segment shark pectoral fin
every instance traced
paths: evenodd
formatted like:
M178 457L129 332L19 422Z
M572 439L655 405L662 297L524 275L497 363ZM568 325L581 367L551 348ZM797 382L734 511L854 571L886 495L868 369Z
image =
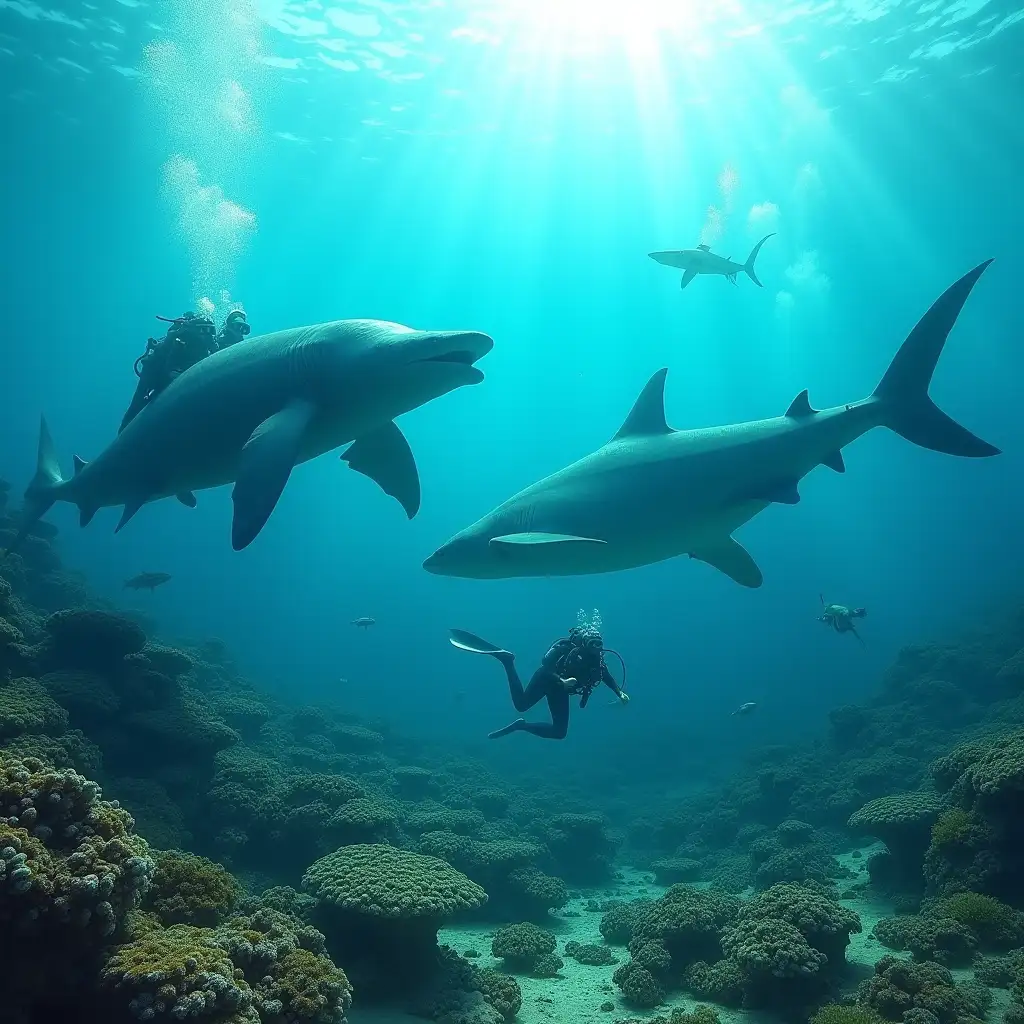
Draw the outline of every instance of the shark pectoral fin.
M268 520L286 484L299 452L302 437L315 413L315 405L306 401L297 401L285 407L259 424L244 445L240 454L238 474L232 493L234 512L232 526L232 548L240 551L253 541Z
M512 549L517 547L534 548L546 546L605 545L606 541L598 539L572 535L537 532L525 532L490 538L489 546L499 549Z
M681 289L685 289L690 282L697 276L697 270L689 269L684 272L681 279L680 286Z
M145 499L136 499L130 502L126 502L123 507L122 514L115 528L115 533L119 532L134 516L145 503ZM88 518L92 519L91 513Z
M797 480L777 482L761 490L753 496L758 499L775 503L780 503L792 505L799 503L801 498L797 488Z
M197 505L197 500L195 494L190 491L183 491L176 494L176 497L179 502L189 508L195 508Z
M361 473L377 483L385 493L397 499L411 520L420 508L421 491L419 478L413 454L407 440L394 422L390 422L383 427L358 438L341 457L354 470Z
M728 576L740 585L751 588L760 587L763 581L762 573L748 552L736 541L732 537L728 537L710 547L700 549L691 553L689 557L705 562Z
M838 473L845 473L846 469L844 460L841 451L837 451L826 456L822 460L822 464Z

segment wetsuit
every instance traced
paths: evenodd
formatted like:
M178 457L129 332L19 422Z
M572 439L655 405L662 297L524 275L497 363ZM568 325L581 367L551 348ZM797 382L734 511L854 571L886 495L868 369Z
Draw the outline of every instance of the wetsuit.
M499 738L518 731L524 731L539 737L560 740L567 735L570 711L570 695L580 695L580 708L585 707L595 687L601 683L608 686L619 698L623 693L607 668L599 652L577 646L567 637L552 645L526 687L522 684L511 656L500 658L506 672L512 703L518 712L526 712L546 697L551 717L551 723L536 723L518 719L505 727L489 734L489 738ZM576 681L568 685L562 680L572 677Z
M217 344L213 330L176 330L173 326L164 338L152 344L140 361L139 381L131 402L125 413L119 428L118 434L163 390L181 373L217 349Z

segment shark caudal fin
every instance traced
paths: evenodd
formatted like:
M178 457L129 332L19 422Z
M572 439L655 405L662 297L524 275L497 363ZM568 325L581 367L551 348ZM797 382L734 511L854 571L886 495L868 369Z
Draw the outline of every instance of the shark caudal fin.
M757 287L764 287L756 275L754 269L754 264L757 256L761 248L766 241L776 233L773 232L761 239L752 249L744 265L744 270Z
M38 445L36 472L25 492L18 532L16 537L9 547L2 552L1 557L18 550L34 525L56 501L56 491L63 482L54 444L44 417L41 417Z
M873 394L884 406L884 424L907 440L924 448L960 457L985 457L999 454L999 450L976 436L944 413L933 403L928 394L931 379L949 333L975 284L993 260L988 260L975 268L949 287L932 305L905 340Z

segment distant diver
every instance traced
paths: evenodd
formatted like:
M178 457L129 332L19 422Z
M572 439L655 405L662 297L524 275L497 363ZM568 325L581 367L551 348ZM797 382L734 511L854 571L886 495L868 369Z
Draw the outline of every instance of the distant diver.
M180 374L207 356L220 349L230 347L249 334L251 329L242 310L236 309L229 313L221 330L217 332L213 320L204 315L188 312L177 318L156 317L170 325L163 339L148 338L145 352L135 361L134 368L139 381L131 402L120 424L119 433L159 394Z
M757 242L744 264L735 263L731 257L725 257L712 253L709 245L701 244L692 249L659 251L650 253L650 257L660 264L684 270L679 287L683 289L699 274L723 276L735 285L738 273L743 272L759 287L764 287L754 272L754 263L761 247L775 233L771 233Z
M853 609L837 604L826 604L824 600L823 595L819 594L823 612L823 614L817 619L838 633L852 633L863 645L864 641L857 632L853 620L866 617L866 609L862 607Z
M576 626L551 646L525 689L514 665L515 655L467 631L451 629L450 643L460 650L492 656L500 662L505 670L512 702L517 711L525 712L546 698L552 722L529 722L521 718L487 735L493 740L520 731L543 738L562 740L567 735L570 711L570 696L579 695L581 708L586 706L595 688L602 683L610 688L622 704L629 703L629 697L611 675L605 663L605 655L611 653L619 660L625 681L625 663L618 653L605 647L600 628L600 618L597 612L589 622L581 612Z

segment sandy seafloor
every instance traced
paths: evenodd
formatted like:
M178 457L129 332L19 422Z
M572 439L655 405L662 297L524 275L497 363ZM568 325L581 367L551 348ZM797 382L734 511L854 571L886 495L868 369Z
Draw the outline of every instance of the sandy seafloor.
M587 966L563 955L566 941L604 945L599 929L602 913L586 906L613 899L628 901L643 897L658 898L666 888L655 884L650 872L626 868L618 870L616 880L601 888L574 892L573 898L543 926L558 937L557 952L566 963L557 978L543 980L516 973L524 999L517 1019L522 1024L612 1024L625 1018L646 1019L667 1014L677 1006L691 1011L696 1001L677 992L654 1010L637 1010L626 1006L611 979L617 965ZM860 915L863 931L852 936L845 955L850 966L844 990L854 990L859 981L871 975L876 961L890 952L871 935L878 920L894 913L889 903L867 899L841 899L842 904ZM441 930L437 940L463 954L472 949L481 955L471 961L478 966L501 969L502 962L491 956L491 939L497 927L490 925L459 925ZM869 856L884 846L874 844L836 856L838 861L856 875L839 881L840 892L868 882L866 864ZM376 1008L360 1009L357 1001L349 1015L351 1024L413 1024L421 1019L396 1011ZM716 1007L724 1024L778 1024L778 1018L768 1013ZM988 1019L999 1020L1007 993L994 988L995 1003ZM629 959L625 947L612 947L619 964ZM971 970L953 971L957 978L971 977ZM601 1011L601 1003L614 1002L614 1011Z

